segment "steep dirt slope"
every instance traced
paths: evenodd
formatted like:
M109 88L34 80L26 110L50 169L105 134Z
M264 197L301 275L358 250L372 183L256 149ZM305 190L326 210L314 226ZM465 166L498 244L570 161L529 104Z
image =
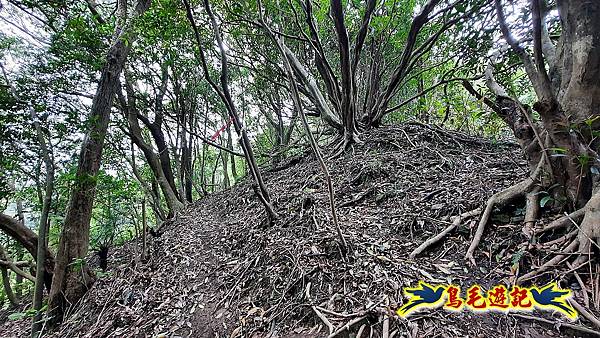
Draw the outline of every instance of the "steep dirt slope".
M354 334L362 325L365 336L380 337L387 324L394 337L473 336L559 336L558 329L513 316L463 313L450 314L440 309L417 314L408 321L394 316L394 311L404 301L401 288L414 285L419 280L468 286L477 281L484 287L508 281L517 244L521 242L519 209L510 209L493 221L502 227L491 226L477 252L478 267L469 267L463 259L474 225L473 221L465 223L444 242L416 260L408 260L408 254L425 239L448 225L449 217L482 205L491 194L522 179L526 175L518 146L506 143L500 144L417 125L404 125L371 131L353 153L328 161L334 181L340 222L351 250L342 260L330 218L325 185L320 171L312 156L290 159L290 165L264 174L281 217L275 226L268 227L261 207L248 183L241 183L230 189L207 197L190 206L174 220L161 228L162 235L151 240L149 261L142 263L135 260L136 242L116 249L110 255L110 275L100 278L81 303L74 306L68 320L54 337L155 337L162 334L168 337L322 337L348 324ZM26 323L13 322L14 327L26 327ZM27 335L23 330L8 336Z

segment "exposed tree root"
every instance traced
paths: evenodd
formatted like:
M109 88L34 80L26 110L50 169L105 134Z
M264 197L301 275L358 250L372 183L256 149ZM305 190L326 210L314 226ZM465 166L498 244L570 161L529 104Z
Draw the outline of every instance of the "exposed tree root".
M543 167L544 161L540 161L533 174L526 179L504 190L493 195L488 201L485 209L479 223L478 227L467 252L465 258L469 260L471 264L476 265L473 254L478 245L481 240L485 227L491 216L494 207L497 206L503 207L518 197L531 191L538 178L539 177ZM532 208L537 208L534 206L528 206ZM532 212L526 212L527 214Z
M538 277L537 276L551 268L555 267L557 265L571 253L574 252L578 245L579 244L577 239L575 239L561 252L564 254L558 254L538 268L538 269L530 272L518 278L517 281L519 283Z
M565 235L553 240L546 242L537 244L536 247L538 250L547 249L557 245L559 246L570 240L577 235L577 230L575 230L570 232Z
M579 227L578 239L579 245L579 253L582 255L575 261L574 265L577 265L583 261L591 252L593 243L598 248L600 248L595 240L600 237L600 193L596 192L584 207L585 211L585 215L581 224Z
M578 228L561 237L545 243L538 245L538 247L548 248L557 245L561 245L577 235L577 237L563 250L563 254L559 254L554 257L545 263L536 270L522 276L517 280L520 282L535 278L547 270L557 265L566 258L568 254L578 251L579 255L572 263L568 263L574 273L580 267L584 265L589 258L593 245L600 248L595 240L600 236L600 194L596 192L584 207L579 209L552 222L547 226L537 232L538 234L552 230L564 228L574 224ZM582 218L581 225L577 224Z
M524 219L524 225L522 231L530 240L536 231L535 227L538 217L540 209L539 200L539 187L535 187L531 192L527 193L526 198L526 211Z
M347 150L353 147L354 144L361 144L362 142L356 133L351 133L345 132L343 138L339 141L337 143L333 148L333 153L330 158L334 159L340 156Z
M429 247L440 241L442 239L449 233L459 226L462 221L468 218L476 216L481 213L481 209L478 208L473 210L466 212L458 216L454 217L452 224L450 225L441 232L425 241L420 246L413 250L409 256L412 259L424 251Z
M582 220L585 214L585 208L581 208L569 214L555 220L543 228L536 232L537 234L553 230L564 228L569 226L573 224L573 222L578 222Z
M362 335L366 328L367 327L366 324L362 324L357 333L356 338L362 338Z
M573 273L580 287L582 292L581 293L583 297L584 303L585 306L589 308L590 305L588 293L589 291L578 272L577 271L579 267L573 267L573 265L568 262L566 264Z

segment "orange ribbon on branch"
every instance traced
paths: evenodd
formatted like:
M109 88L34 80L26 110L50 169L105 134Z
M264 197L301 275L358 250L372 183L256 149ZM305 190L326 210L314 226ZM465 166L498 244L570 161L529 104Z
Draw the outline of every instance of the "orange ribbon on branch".
M216 141L216 140L220 135L220 134L228 128L231 124L233 120L233 117L232 117L227 121L228 122L224 125L216 132L211 136L211 141Z

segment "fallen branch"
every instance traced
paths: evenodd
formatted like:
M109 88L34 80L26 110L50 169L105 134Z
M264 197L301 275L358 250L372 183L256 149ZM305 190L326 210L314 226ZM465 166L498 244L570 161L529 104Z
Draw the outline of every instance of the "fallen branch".
M450 225L441 232L425 241L420 246L413 250L409 256L410 259L414 259L418 255L428 248L442 239L449 233L459 226L461 222L465 219L479 215L482 209L478 208L473 210L472 210L455 217L451 225Z
M579 313L581 315L588 320L595 326L600 328L600 320L588 311L582 306L572 298L571 297L568 301Z

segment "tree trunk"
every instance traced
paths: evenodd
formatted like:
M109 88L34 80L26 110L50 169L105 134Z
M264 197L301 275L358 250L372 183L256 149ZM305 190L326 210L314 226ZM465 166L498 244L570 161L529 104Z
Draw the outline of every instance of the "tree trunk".
M21 198L17 198L16 203L17 215L20 223L25 225L25 217L23 209L23 204ZM15 291L16 297L20 299L22 295L23 280L23 276L17 274L16 279ZM23 250L22 246L17 246L15 256L15 260L18 261L22 259L23 255ZM8 184L10 184L10 188L14 191L17 191L13 180ZM43 289L43 275L44 277L43 266L39 276L42 278L42 291ZM14 95L17 99L16 91L11 85L11 90L13 90ZM41 260L42 266L45 259L46 258L42 258ZM38 251L38 258L39 256L39 249ZM33 110L30 111L34 112Z
M356 128L355 100L354 96L356 92L354 88L355 80L350 58L350 46L348 34L344 21L344 17L341 0L331 0L331 10L334 21L335 28L338 39L340 65L342 96L341 104L342 112L342 117L344 128L344 147L359 141L357 127Z
M183 0L185 6L188 19L194 31L195 36L205 77L211 86L217 93L226 107L236 131L240 138L240 143L254 182L253 187L255 193L264 207L270 224L278 218L277 212L271 202L270 196L258 167L245 126L243 126L236 107L233 101L229 87L229 81L228 60L220 29L208 0L203 1L205 9L209 17L214 35L219 49L221 71L220 74L220 88L211 78L199 33L193 17L192 10L188 1Z
M52 327L61 322L67 307L78 302L94 281L94 277L84 260L88 252L89 242L89 230L96 185L96 179L100 167L104 142L109 122L111 109L119 84L119 78L131 47L133 36L125 34L129 40L124 39L123 30L127 13L125 2L119 1L119 9L120 17L115 32L115 41L110 47L107 54L106 63L103 67L98 86L92 102L91 112L88 119L89 129L83 141L75 181L71 192L68 209L65 217L58 248L51 291L49 297L49 326ZM136 7L136 15L142 14L150 6L150 0L139 0Z
M4 291L11 305L14 306L18 305L19 302L17 297L15 295L10 284L10 278L9 271L4 267L0 267L0 271L2 278L3 283Z
M504 14L501 0L494 0L500 28L505 39L513 51L521 60L538 99L533 107L540 115L539 125L529 124L535 132L537 127L546 135L542 143L540 132L537 136L542 161L544 156L552 179L546 185L554 187L552 193L558 201L563 201L561 207L569 209L585 208L585 217L580 229L579 239L580 252L587 253L590 249L590 239L600 236L598 221L598 197L591 198L594 188L592 166L597 168L598 152L598 142L595 136L600 126L600 25L597 19L600 14L600 2L591 0L561 0L557 2L562 29L560 40L555 48L549 37L545 24L545 11L540 0L531 0L531 6L533 33L533 59L510 33ZM554 151L557 156L546 156L546 148ZM529 147L524 147L527 154Z
M193 197L193 153L194 145L191 133L188 138L187 143L184 143L185 149L185 153L184 160L182 164L182 168L185 174L184 177L184 182L185 198L188 203L192 203ZM192 131L194 126L194 115L190 114L188 121L189 125L189 130Z
M229 157L227 153L221 152L222 167L223 177L223 188L226 189L230 187L230 182L228 170L228 165Z
M568 150L571 158L562 159L561 167L566 167L565 174L560 181L567 185L567 196L577 208L585 204L586 212L579 235L579 251L587 255L591 248L591 239L600 238L600 225L599 221L600 196L592 197L593 184L591 166L597 166L600 144L595 134L600 128L600 23L597 19L600 15L600 2L592 0L559 0L557 4L563 30L558 46L556 64L557 74L552 80L552 85L559 103L557 109L564 113L558 118L550 118L548 122L555 129L550 131L551 136L557 145L569 146Z
M160 200L160 196L158 192L158 188L156 186L156 181L153 176L150 184L142 177L137 168L136 161L134 142L132 140L131 145L131 160L128 156L124 156L130 164L133 173L135 178L140 184L144 190L145 194L149 196L152 202L152 207L155 214L157 220L163 221L167 218L161 206Z
M26 227L17 220L7 215L0 213L0 229L20 244L37 260L38 244L38 236L33 231ZM55 265L54 256L47 248L46 250L45 268L44 279L46 287L49 291L52 282L53 272Z
M142 241L141 260L145 262L147 255L147 225L146 210L146 206L145 199L143 199L142 202Z
M232 154L230 154L231 170L231 171L233 175L234 183L237 181L238 177L235 160L235 156ZM231 129L227 127L227 146L228 148L233 150L233 143Z
M47 247L47 237L49 222L49 216L54 188L54 164L51 157L51 151L48 147L36 114L34 109L30 106L31 117L34 125L44 161L46 169L44 200L42 206L42 211L39 222L38 229L38 241L36 263L36 273L33 303L33 308L36 312L33 319L32 328L32 338L37 338L42 327L42 318L43 314L41 310L44 290L44 275Z
M108 265L108 261L109 247L105 245L102 245L99 249L97 253L99 258L99 266L104 273L107 269Z
M169 217L174 216L176 212L183 208L183 204L179 199L178 195L169 182L161 164L160 156L155 153L151 145L145 142L142 135L142 131L138 122L139 116L136 103L136 98L131 78L127 72L125 72L125 84L127 95L127 99L124 98L120 91L118 92L121 105L126 113L131 139L142 151L160 187L167 204L169 211Z

